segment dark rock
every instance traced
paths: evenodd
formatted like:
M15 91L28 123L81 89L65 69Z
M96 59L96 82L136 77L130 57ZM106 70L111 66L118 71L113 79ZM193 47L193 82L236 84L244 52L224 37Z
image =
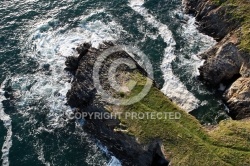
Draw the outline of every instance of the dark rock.
M43 70L48 71L50 70L50 64L44 64L43 66Z
M77 70L78 66L78 58L71 56L69 57L67 57L66 60L65 64L66 66L65 70L73 72Z
M186 2L186 11L195 15L197 20L198 22L199 20L199 30L204 33L215 38L218 41L222 39L231 32L239 28L241 24L240 25L240 20L237 20L232 17L228 11L227 13L227 11L229 7L225 7L217 5L214 3L208 0L189 0L187 1Z
M79 55L78 60L79 62L83 56L87 54L88 50L91 46L91 44L89 43L85 43L83 44L78 47L76 48L78 49L76 49Z
M79 63L80 60L86 55L88 51L91 46L91 44L89 43L85 43L81 45L76 48L77 53L78 51L79 56L77 57L71 56L66 58L66 62L65 63L66 67L65 70L72 72L74 74L78 67Z
M206 60L203 66L200 67L200 77L206 82L211 85L217 86L221 83L223 83L229 85L234 81L240 76L240 71L242 64L244 60L241 53L239 51L237 46L238 40L237 36L233 34L230 34L227 36L213 47L209 50L199 55L201 57Z
M161 147L161 143L160 141L156 141L154 142L150 145L149 150L151 150L151 152L153 155L153 160L151 166L167 166L169 165L169 161L164 158L164 153L163 155Z
M200 67L200 74L201 78L205 80L208 83L215 86L220 84L221 83L231 84L232 79L240 75L240 70L242 62L242 60L239 53L237 48L233 43L229 42L227 43L223 43L222 45L218 44L217 50L213 48L214 49L207 51L209 52L203 53L206 55L200 55L203 57L207 57L207 59L204 64L204 65ZM211 55L209 57L209 54L213 54Z

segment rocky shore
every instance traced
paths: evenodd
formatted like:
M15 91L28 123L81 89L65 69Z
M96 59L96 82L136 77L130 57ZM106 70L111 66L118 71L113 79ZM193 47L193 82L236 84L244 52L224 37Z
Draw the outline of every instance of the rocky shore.
M250 72L250 53L246 49L242 47L242 42L245 34L242 33L242 25L244 20L235 16L234 10L241 10L240 2L237 7L227 4L223 4L224 1L220 3L212 0L189 0L185 1L186 9L188 13L194 14L198 22L200 31L215 38L218 42L214 47L200 55L205 61L204 65L200 69L200 77L208 84L217 88L222 85L226 85L223 97L229 109L229 114L232 118L237 120L247 118L250 116L250 84L249 80ZM246 2L245 6L250 4Z

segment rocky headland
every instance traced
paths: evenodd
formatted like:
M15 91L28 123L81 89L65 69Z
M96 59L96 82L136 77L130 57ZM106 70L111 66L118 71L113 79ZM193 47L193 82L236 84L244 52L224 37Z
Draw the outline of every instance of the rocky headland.
M90 44L86 43L81 45L76 49L80 55L68 57L66 61L66 70L70 71L74 76L71 89L67 92L68 103L73 109L75 114L86 113L83 120L78 121L83 125L83 130L95 139L99 140L109 151L119 159L124 166L155 166L178 165L185 165L200 166L201 162L203 166L220 165L246 165L250 164L250 144L245 133L250 133L249 121L244 122L232 121L230 120L221 122L215 129L207 131L195 118L171 102L154 84L146 96L138 102L131 105L113 105L103 100L98 94L93 82L93 68L97 58L105 50L113 46L113 43L107 42L100 45L98 49L92 48ZM147 74L126 51L118 51L112 53L100 70L100 81L108 94L120 98L126 98L138 93L145 84L145 80L148 76ZM137 83L133 90L128 90L122 93L117 93L107 84L108 77L107 73L111 63L116 58L124 58L132 60L137 64L134 69L130 69L126 65L118 67L116 74L112 75L121 84L127 85L126 83L129 78L133 78ZM166 113L178 113L180 119L166 118L151 118L147 119L131 118L125 118L125 112L148 113L155 113L159 112ZM122 112L121 116L118 118L110 116L109 118L91 118L90 114L96 112L102 114L109 113Z
M168 161L163 154L161 148L161 141L153 140L146 144L139 144L134 137L121 131L125 128L119 119L111 114L112 112L109 108L113 107L101 99L98 95L94 85L93 76L93 71L94 65L101 53L115 44L110 42L106 42L100 45L99 49L93 48L88 42L81 45L76 49L79 54L79 57L68 57L65 63L67 67L66 70L70 71L74 76L71 89L67 92L68 104L75 109L74 113L80 115L84 115L84 123L83 127L85 131L91 135L94 139L98 139L105 146L121 161L124 166L143 166L152 165L167 166L169 162ZM119 52L112 53L103 63L100 70L100 79L101 85L111 95L115 95L119 97L126 94L118 94L110 88L108 77L113 77L120 82L124 82L127 78L129 73L139 73L146 77L145 71L137 64L136 68L132 70L125 65L118 68L115 74L110 76L108 72L112 62L116 59L122 58L131 60L135 62L132 57L124 51L117 51ZM95 113L102 116L94 117L89 117Z
M247 118L250 116L250 86L249 82L250 70L250 35L249 24L250 18L248 13L250 9L250 3L246 0L241 1L213 0L189 0L185 2L187 12L195 15L198 22L200 31L215 38L219 42L213 47L199 56L206 60L204 64L200 69L200 77L208 84L217 88L222 85L226 86L223 97L229 109L229 114L232 118L237 120Z

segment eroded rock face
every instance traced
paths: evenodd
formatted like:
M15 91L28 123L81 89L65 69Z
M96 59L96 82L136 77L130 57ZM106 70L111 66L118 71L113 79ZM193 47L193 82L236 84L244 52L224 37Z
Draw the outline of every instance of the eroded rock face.
M240 24L239 20L237 20L233 19L231 15L227 12L228 7L223 7L215 4L209 0L187 0L186 3L187 9L186 9L188 13L193 13L196 17L197 21L199 21L199 29L200 31L213 37L217 40L221 40L222 39L231 32L236 29L239 28Z
M235 81L229 89L225 92L224 96L230 109L230 115L235 119L240 120L238 119L243 119L249 117L250 117L250 78L248 78L242 77Z
M200 67L200 75L203 80L209 84L216 86L223 82L223 83L230 84L233 78L239 77L240 75L240 71L243 61L243 60L236 46L237 41L235 36L233 35L227 37L211 49L206 52L201 54L200 56L204 59L206 59L204 65Z
M243 59L242 65L240 71L240 75L243 77L250 77L250 58L249 53L243 52L242 51L241 55Z

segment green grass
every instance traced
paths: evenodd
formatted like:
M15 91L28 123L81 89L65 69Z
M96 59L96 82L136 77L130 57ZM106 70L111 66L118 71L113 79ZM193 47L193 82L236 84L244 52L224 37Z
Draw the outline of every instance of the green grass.
M242 21L241 22L240 37L241 37L240 42L240 48L244 50L249 52L250 50L250 13L249 15L250 7L250 1L248 0L211 0L214 2L219 5L227 6L228 8L228 12L235 18Z
M201 166L238 165L245 166L250 165L250 122L238 122L229 120L221 122L217 129L209 132L204 129L197 120L174 104L161 92L153 86L147 96L139 102L129 106L120 107L120 110L124 111L121 121L127 128L127 132L137 138L140 143L145 144L149 143L155 139L162 140L165 154L171 161L172 165L195 166ZM125 112L135 112L139 113L152 112L177 112L181 114L181 118L178 120L168 119L139 119L125 118ZM139 80L137 85L131 93L132 96L138 93L142 88L146 80L139 74L134 74L133 78L137 78Z

